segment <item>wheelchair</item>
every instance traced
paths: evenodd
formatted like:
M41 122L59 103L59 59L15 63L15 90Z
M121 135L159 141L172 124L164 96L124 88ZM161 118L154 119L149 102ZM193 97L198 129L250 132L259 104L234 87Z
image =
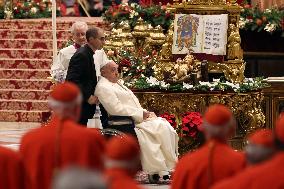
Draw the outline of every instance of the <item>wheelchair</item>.
M133 120L131 117L123 116L110 116L108 121L108 125L104 127L104 128L100 130L101 134L107 138L105 139L108 139L114 136L124 137L122 136L125 134L129 134L133 135L138 141L134 128L135 128L135 125ZM152 174L154 175L147 174L148 179L150 184L157 184L159 181L159 175L157 174Z
M137 139L136 133L134 129L135 127L134 121L131 117L127 116L109 116L108 119L108 124L104 126L103 130L107 131L106 132L106 133L111 134L118 135L123 133L127 134L131 134L133 136Z

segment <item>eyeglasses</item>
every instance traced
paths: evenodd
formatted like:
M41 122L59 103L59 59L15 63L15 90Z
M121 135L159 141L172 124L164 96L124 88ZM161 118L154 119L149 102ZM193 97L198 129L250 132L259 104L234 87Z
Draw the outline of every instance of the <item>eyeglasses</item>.
M96 38L102 41L105 41L105 37L104 36L102 37L101 37Z

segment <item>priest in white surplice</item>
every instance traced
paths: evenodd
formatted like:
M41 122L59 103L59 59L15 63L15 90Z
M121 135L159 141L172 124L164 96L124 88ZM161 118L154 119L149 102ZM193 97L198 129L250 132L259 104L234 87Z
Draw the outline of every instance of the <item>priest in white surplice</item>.
M86 32L88 29L88 25L84 22L80 21L76 21L71 27L72 39L74 43L64 48L59 51L57 56L51 67L51 71L50 72L53 79L57 82L64 82L64 81L66 77L69 64L71 58L74 54L82 45L86 44Z
M111 115L124 116L130 116L135 122L135 129L141 150L142 169L152 175L158 175L167 180L169 172L173 170L177 161L177 154L178 136L170 124L164 119L156 116L153 112L149 112L142 108L136 96L125 86L119 82L118 65L112 61L108 61L108 63L103 63L101 66L101 77L96 87L95 94L108 113Z

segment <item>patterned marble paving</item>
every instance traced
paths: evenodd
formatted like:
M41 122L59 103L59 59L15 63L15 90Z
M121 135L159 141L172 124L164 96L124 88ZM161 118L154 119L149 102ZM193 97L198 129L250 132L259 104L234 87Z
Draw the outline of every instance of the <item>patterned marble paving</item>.
M0 145L3 146L16 150L18 150L19 145L22 135L31 129L39 126L39 123L26 123L8 122L0 122Z

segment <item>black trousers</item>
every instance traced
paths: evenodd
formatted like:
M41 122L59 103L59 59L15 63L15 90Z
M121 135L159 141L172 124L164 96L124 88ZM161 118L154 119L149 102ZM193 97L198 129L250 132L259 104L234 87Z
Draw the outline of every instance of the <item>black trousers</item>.
M83 125L87 126L88 119L92 119L95 113L96 109L96 105L91 105L87 103L82 103L81 115L80 118L79 123ZM108 115L106 111L103 107L104 106L100 105L100 109L102 116L101 115L101 120L103 128L107 126L108 122Z

